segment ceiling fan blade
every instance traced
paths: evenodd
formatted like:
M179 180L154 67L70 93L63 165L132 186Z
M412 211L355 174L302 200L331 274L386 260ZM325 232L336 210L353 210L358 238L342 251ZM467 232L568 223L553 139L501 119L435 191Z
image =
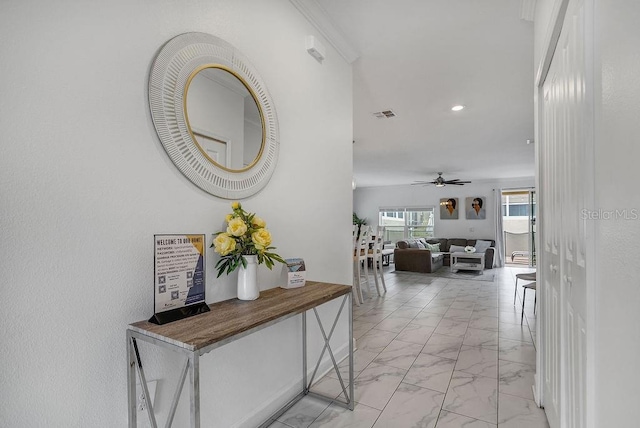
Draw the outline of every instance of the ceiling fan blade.
M438 171L438 177L432 181L414 181L413 185L419 185L417 184L423 185L432 184L437 186L435 187L441 187L448 184L455 185L463 185L467 183L471 183L471 181L461 181L461 179L446 180L442 177L442 173Z
M457 183L459 182L455 182L453 183L446 183L449 185L458 185L463 186L464 184L463 182Z

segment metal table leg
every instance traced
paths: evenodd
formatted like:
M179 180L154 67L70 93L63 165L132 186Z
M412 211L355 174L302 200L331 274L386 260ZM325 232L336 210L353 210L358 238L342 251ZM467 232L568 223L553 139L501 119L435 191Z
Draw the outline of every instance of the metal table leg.
M354 355L353 328L353 292L348 295L348 307L349 341L349 385L348 410L354 410Z
M303 353L303 393L306 395L309 391L307 380L307 333L306 312L302 312L302 331Z
M174 396L167 419L165 427L170 428L172 425L175 414L177 407L188 371L190 366L190 362L188 357L182 370Z
M306 375L304 376L305 380L305 389L307 393L317 397L332 401L353 411L353 342L351 313L352 309L352 300L353 292L345 295L339 310L335 318L331 330L327 336L316 308L313 309L325 343L321 352L310 380L306 383ZM345 305L348 300L349 304L349 323L350 327L349 338L349 379L350 383L348 393L340 373L338 365L330 345L330 341ZM310 392L310 387L314 380L325 352L327 350L333 363L333 368L336 373L346 400L345 402L327 397L317 393ZM306 365L306 352L304 358Z
M157 424L153 407L151 402L145 375L136 340L134 337L130 337L130 354L133 353L135 358L133 368L135 373L135 364L137 364L137 371L141 387L146 403L147 412L152 428L157 428ZM136 405L137 394L135 380L133 380L133 385L131 385L133 379L129 378L129 395L128 393L129 403L130 421L133 419L134 425L129 424L135 428L135 423L137 423L135 413L137 412ZM134 414L132 419L131 411Z
M128 365L127 374L128 409L128 414L129 428L136 428L137 426L136 392L135 375L136 377L136 365L137 363L132 341L131 332L127 331L127 360Z
M200 397L199 390L200 392L199 381L199 356L196 352L189 355L190 375L190 383L191 399L190 403L191 425L192 428L200 428Z

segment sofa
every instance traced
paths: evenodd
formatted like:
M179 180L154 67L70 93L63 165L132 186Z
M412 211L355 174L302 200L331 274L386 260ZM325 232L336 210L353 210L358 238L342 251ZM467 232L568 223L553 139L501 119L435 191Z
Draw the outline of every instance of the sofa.
M441 238L418 238L397 241L394 254L395 269L399 271L405 271L425 273L431 273L444 266L450 266L450 257L449 250L452 245L463 246L475 246L477 239L451 238L453 239ZM492 269L494 260L495 250L495 241L491 239L483 239L483 241L488 241L492 244L485 250L485 269ZM440 244L440 252L436 252L432 251L426 247L425 243L434 244Z

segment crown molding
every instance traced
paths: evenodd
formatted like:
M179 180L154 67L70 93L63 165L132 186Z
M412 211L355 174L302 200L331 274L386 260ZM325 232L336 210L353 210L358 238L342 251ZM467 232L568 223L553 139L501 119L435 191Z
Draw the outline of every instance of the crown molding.
M359 54L336 25L331 20L323 8L314 0L290 0L291 3L319 32L338 52L346 61L350 64L358 58Z

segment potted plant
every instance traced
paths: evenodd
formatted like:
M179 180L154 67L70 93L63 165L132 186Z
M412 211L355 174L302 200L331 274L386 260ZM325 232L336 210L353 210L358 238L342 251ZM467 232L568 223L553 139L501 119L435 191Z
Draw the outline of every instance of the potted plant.
M358 232L357 236L359 237L361 228L363 225L367 225L367 219L365 218L359 218L355 212L353 212L353 224L358 226Z
M254 213L249 213L242 208L240 202L233 202L231 206L233 211L226 216L227 230L214 233L215 237L211 245L221 257L216 264L219 278L223 272L229 274L239 267L238 284L238 298L242 300L255 300L259 295L259 288L257 282L257 265L264 263L270 270L276 262L285 262L278 254L271 251L277 249L271 246L272 238L270 233L266 227L266 222Z

